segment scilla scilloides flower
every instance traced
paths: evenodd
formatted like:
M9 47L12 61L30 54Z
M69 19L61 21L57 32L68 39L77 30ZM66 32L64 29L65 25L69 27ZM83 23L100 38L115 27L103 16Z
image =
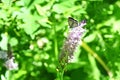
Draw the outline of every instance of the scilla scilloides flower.
M14 62L14 59L16 58L13 57L9 59L4 63L6 64L4 64L6 68L10 70L14 70L18 69L18 64Z
M59 62L61 67L64 68L67 63L71 61L72 58L73 60L73 54L76 48L80 42L83 34L85 31L85 29L83 29L83 26L86 25L86 21L84 20L79 23L78 21L73 19L74 18L69 17L68 19L68 23L70 27L70 28L67 39L65 40L67 41L65 41L60 54L59 57Z
M14 62L15 57L13 56L13 52L11 48L11 46L8 42L7 48L8 46L7 55L8 53L7 60L5 62L5 64L4 64L6 68L10 70L14 70L18 69L18 64Z
M14 58L13 53L10 45L9 42L7 46L8 50L6 51L0 51L0 59L3 59L5 61L4 64L5 67L10 70L14 70L18 69L18 64L14 62L15 56Z

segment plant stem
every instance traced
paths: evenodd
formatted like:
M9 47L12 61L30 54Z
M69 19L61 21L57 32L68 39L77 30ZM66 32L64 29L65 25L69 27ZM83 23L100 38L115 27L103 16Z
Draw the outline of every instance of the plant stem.
M64 75L64 71L65 71L67 66L63 67L65 68L59 67L58 73L59 79L59 80L63 80Z
M58 58L58 46L56 34L56 28L57 27L53 26L54 38L54 51L56 58L57 60Z
M60 72L60 80L63 80L64 70Z
M95 57L97 61L101 64L106 71L110 77L111 79L113 75L112 73L104 62L97 54L97 53L92 50L83 40L82 43L82 47L88 52ZM113 79L112 78L112 80L113 80Z

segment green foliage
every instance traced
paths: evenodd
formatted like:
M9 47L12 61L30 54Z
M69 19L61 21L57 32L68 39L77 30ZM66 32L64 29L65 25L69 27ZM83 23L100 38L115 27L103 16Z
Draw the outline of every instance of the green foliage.
M68 24L67 20L70 16L80 21L84 19L88 20L87 21L87 25L85 26L86 30L85 36L83 37L83 41L88 44L89 47L101 58L112 73L115 80L119 80L120 78L120 22L120 14L119 16L120 8L120 1L114 0L95 1L89 0L90 1L78 0L1 0L0 3L0 46L2 50L6 50L8 48L6 47L8 42L12 45L13 53L14 51L15 60L19 65L19 69L14 71L10 71L5 68L1 63L3 62L0 59L0 74L1 80L60 80L60 78L58 68L59 67L58 60L58 56L60 52L66 36L68 28L67 29ZM108 73L100 62L96 60L96 57L90 55L86 50L79 46L75 53L76 61L73 63L68 64L67 68L64 73L63 78L65 80L109 80L111 79L107 73Z

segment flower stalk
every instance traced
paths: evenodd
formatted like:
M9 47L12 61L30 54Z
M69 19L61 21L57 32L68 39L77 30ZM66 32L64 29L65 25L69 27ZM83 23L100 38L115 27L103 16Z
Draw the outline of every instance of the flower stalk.
M65 69L68 63L72 62L71 61L74 57L74 55L73 55L75 51L81 40L82 36L85 31L85 29L83 29L83 25L84 27L86 25L86 21L84 20L79 23L79 22L70 17L68 18L68 22L70 29L68 33L68 36L66 40L65 41L60 54L58 58L59 60L60 67L62 71L60 72L64 72Z
M81 46L88 52L93 56L96 58L96 59L102 66L106 71L108 74L111 80L115 80L113 79L113 75L109 68L107 66L102 59L98 56L96 52L95 52L83 41L82 40L82 45Z

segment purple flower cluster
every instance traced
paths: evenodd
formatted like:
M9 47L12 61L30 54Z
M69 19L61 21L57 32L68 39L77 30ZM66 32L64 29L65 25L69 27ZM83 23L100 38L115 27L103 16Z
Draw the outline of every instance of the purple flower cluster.
M8 50L6 51L0 51L0 59L6 60L5 61L4 65L7 69L11 70L15 70L18 69L18 64L14 62L15 57L13 56L13 52L12 52L10 44L8 42L7 48L8 46Z
M4 63L6 64L4 64L6 68L10 70L14 70L18 69L18 64L14 62L14 59L16 58L13 57L9 59Z
M61 66L65 66L66 63L67 65L68 61L69 63L72 58L73 60L73 54L76 48L80 42L83 34L85 31L85 29L83 29L83 26L87 24L86 23L85 21L80 22L82 23L77 23L78 25L70 29L68 36L64 44L61 52L59 56L59 61ZM75 24L73 23L72 23L73 25Z

